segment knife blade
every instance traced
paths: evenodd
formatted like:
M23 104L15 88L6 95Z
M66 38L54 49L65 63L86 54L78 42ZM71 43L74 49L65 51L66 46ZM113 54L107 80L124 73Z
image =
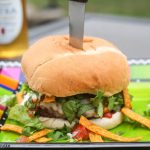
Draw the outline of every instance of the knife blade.
M86 2L89 0L69 0L69 43L70 45L79 49L83 49L83 45L84 29L84 22L85 12L85 8Z

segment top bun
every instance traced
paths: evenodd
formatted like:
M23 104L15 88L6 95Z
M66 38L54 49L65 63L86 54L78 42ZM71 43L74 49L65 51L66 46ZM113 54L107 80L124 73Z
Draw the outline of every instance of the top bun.
M129 80L129 69L127 59L125 55L117 48L111 43L105 40L99 38L89 37L84 38L83 50L75 48L69 45L69 40L68 36L49 36L38 41L30 47L28 51L25 52L22 59L22 69L28 84L30 88L41 93L51 96L63 97L70 96L78 94L87 93L95 94L99 90L104 92L105 96L110 96L120 92L128 86Z

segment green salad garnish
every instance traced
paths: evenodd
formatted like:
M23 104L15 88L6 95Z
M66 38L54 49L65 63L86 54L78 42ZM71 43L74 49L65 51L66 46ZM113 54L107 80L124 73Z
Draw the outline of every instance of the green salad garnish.
M65 116L70 123L74 120L75 120L76 117L79 117L87 111L92 109L95 108L91 105L93 104L88 103L90 104L83 104L82 101L81 101L77 99L69 99L71 100L66 100L62 105L62 109L64 113Z
M20 123L24 126L24 132L25 134L29 134L29 133L34 131L43 129L44 127L44 126L36 116L32 118L28 115L27 108L25 106L19 105L18 104L16 105L10 109L10 110L9 114L8 119L14 120Z
M108 107L110 111L119 111L124 104L123 97L121 94L117 94L108 98Z
M92 98L92 103L94 107L95 107L97 111L97 115L100 117L104 116L103 115L103 103L104 97L104 93L100 91L99 90L94 98Z
M17 103L16 98L16 96L14 95L3 95L5 96L0 96L0 104L3 105L10 107L12 107Z

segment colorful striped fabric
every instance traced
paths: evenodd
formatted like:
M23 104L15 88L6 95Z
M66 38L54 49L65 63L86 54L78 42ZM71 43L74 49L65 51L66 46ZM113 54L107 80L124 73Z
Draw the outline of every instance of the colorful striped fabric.
M0 110L0 119L1 119L4 111L2 110Z
M1 119L5 110L5 107L1 105L0 106L0 119Z
M20 77L21 69L20 67L3 67L0 74L4 75L18 81Z
M13 92L7 89L0 87L0 96L7 95L12 95L13 93Z
M18 86L19 81L13 79L7 76L0 74L0 85L2 85L9 88L13 90L16 90Z
M6 120L8 115L7 114L7 107L2 105L0 105L0 126L4 125L4 124Z
M25 80L23 74L21 70L21 67L19 62L4 61L0 61L0 96L3 95L9 95L16 92L17 91L21 88L21 82L22 84Z
M0 88L1 88L11 91L9 92L13 92L15 91L10 88L4 85L0 84Z

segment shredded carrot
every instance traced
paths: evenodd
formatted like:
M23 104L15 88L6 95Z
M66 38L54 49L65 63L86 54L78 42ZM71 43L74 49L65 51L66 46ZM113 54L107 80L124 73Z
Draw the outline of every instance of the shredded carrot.
M83 116L81 116L80 119L79 123L89 130L97 134L110 139L122 142L132 142L140 140L142 137L138 137L132 138L122 137L111 132L99 126L98 126L90 121L86 118Z
M48 129L44 129L35 133L29 137L29 142L33 141L42 137L48 134L49 133L53 131Z
M131 119L136 121L149 128L150 128L150 120L134 112L128 108L124 108L126 107L122 108L122 110L121 110L123 114L127 116Z
M52 97L45 96L44 100L43 101L43 102L48 103L55 102L55 96L50 96Z
M131 110L132 106L130 96L127 88L123 90L124 103L125 107L130 108Z
M101 136L92 132L89 133L89 138L91 142L104 142Z
M23 100L23 92L18 92L16 93L17 103L20 104L21 104L21 103Z
M0 129L0 130L5 131L12 131L17 133L22 134L23 130L23 128L19 126L10 124L7 124L3 125Z
M34 140L35 142L40 143L46 143L52 140L52 138L49 138L44 137Z
M18 86L18 81L4 75L0 74L0 84L1 84L10 88L11 89L16 90Z

